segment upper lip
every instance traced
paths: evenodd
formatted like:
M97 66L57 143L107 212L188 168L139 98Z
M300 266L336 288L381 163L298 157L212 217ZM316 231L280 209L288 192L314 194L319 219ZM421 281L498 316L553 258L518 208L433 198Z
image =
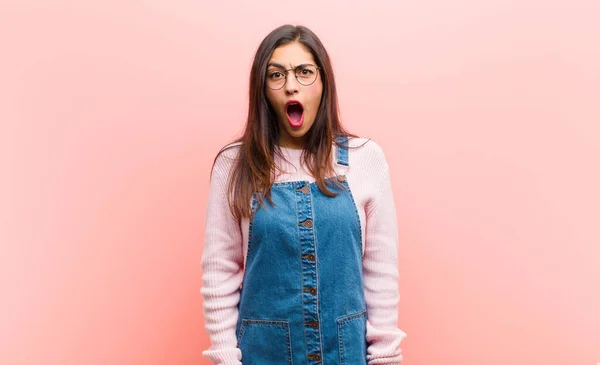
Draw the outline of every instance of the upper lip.
M286 110L287 108L290 104L299 104L303 109L303 106L301 102L297 100L290 100L286 102L285 106Z

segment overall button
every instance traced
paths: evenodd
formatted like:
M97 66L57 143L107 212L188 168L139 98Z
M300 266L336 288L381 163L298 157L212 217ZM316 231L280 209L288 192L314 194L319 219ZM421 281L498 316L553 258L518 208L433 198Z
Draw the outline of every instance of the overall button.
M314 254L307 254L309 255L305 255L301 257L304 258L310 261L315 261L316 258Z
M313 225L313 221L310 219L308 219L306 220L301 223L300 224L305 227L307 228L311 228Z
M309 194L310 192L310 188L306 185L301 188L296 190L297 191L302 192L304 194Z
M307 356L309 360L310 359L318 362L321 361L321 357L320 354L312 354Z
M305 326L308 326L313 328L316 329L320 326L319 325L317 321L313 321L305 323Z
M302 291L310 293L311 295L315 295L317 292L318 291L314 288L308 288L310 289L305 289Z

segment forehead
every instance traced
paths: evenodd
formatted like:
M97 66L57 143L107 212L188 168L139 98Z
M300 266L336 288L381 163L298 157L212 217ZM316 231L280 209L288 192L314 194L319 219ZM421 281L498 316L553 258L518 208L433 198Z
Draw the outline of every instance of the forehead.
M269 63L274 63L282 65L286 67L294 67L298 65L308 63L315 64L315 60L307 47L302 44L298 42L293 42L288 44L277 47L273 52L270 59L269 58Z

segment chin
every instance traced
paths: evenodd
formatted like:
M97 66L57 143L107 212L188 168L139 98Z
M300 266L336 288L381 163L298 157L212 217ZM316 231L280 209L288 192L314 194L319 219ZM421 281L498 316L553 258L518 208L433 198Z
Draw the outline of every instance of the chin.
M290 133L290 136L294 138L299 138L297 139L304 137L306 134L306 132L297 132L295 133Z
M307 133L310 128L305 125L304 125L299 128L301 129L291 130L293 129L288 129L288 132L291 136L296 137L302 137Z

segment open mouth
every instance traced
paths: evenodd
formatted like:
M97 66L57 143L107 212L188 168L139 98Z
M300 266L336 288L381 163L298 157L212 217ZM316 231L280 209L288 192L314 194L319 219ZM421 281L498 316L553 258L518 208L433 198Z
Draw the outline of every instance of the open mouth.
M304 117L303 113L304 109L301 103L297 101L288 101L286 104L286 113L289 124L294 127L298 127L302 126Z

